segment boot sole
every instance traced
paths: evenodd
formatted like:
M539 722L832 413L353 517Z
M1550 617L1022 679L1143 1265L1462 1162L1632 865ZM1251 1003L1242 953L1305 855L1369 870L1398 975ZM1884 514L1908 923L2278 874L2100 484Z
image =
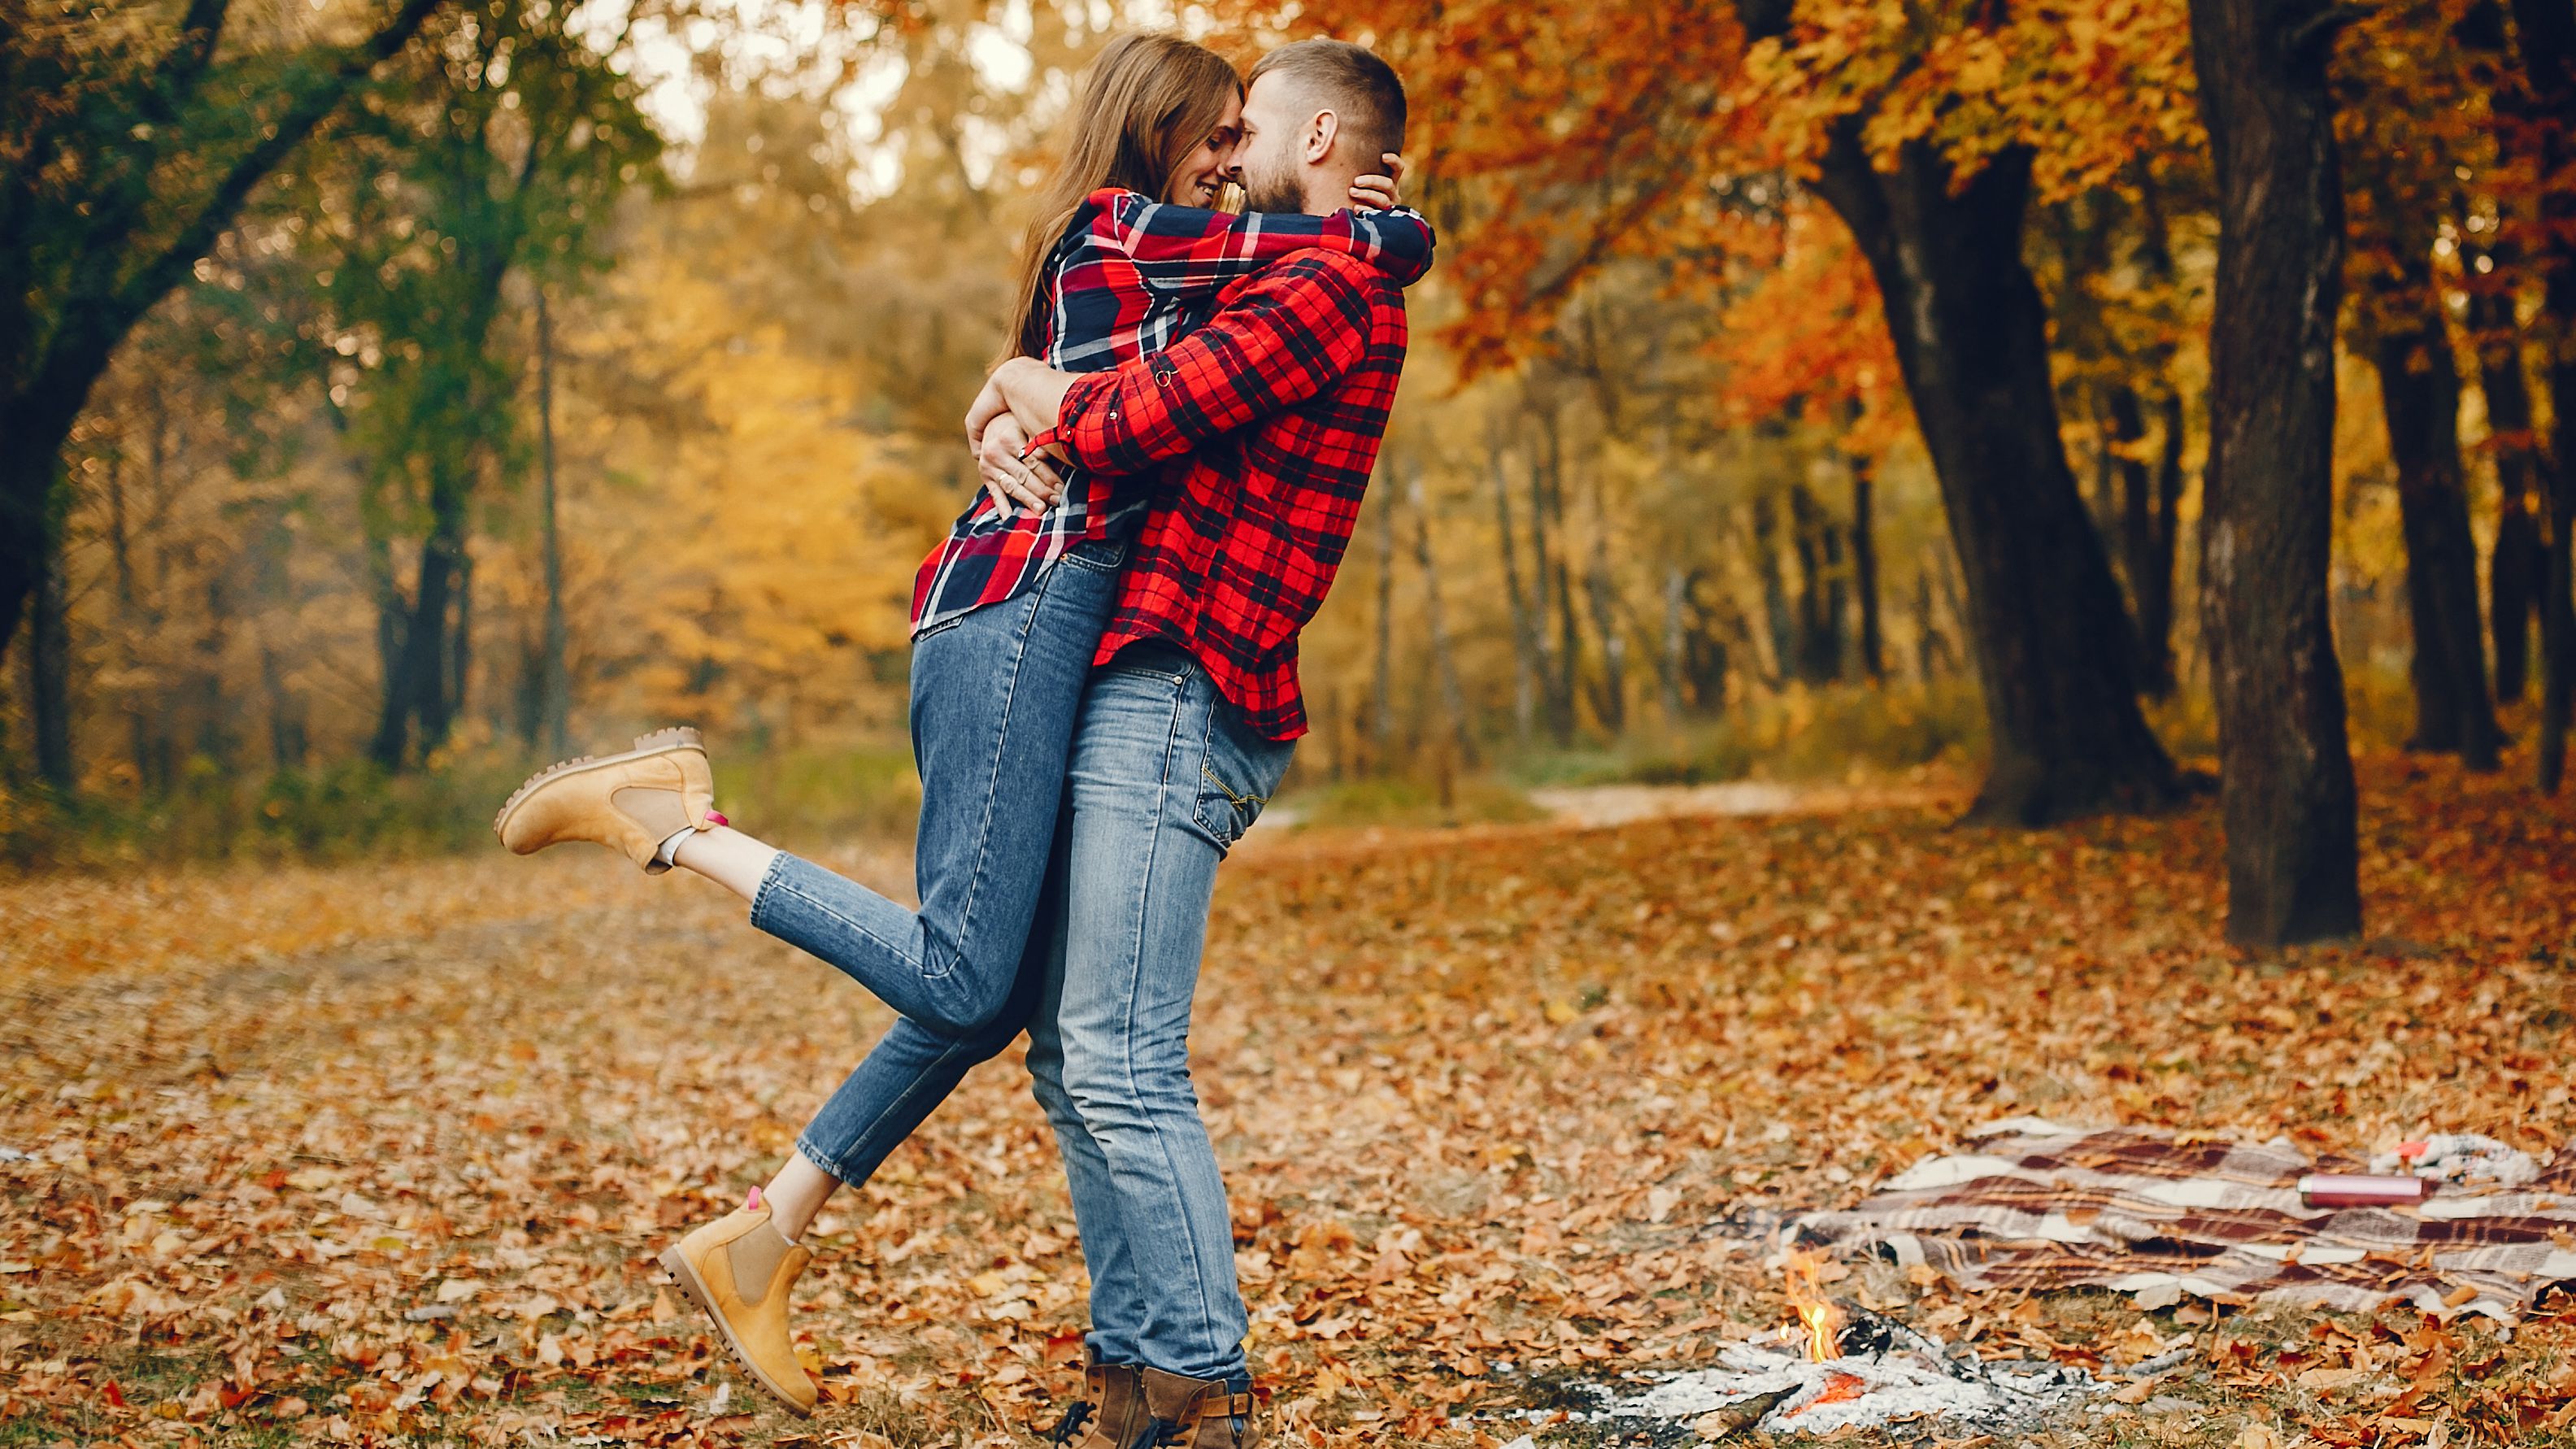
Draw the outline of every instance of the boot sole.
M509 797L496 815L493 826L496 837L503 834L506 822L515 809L540 787L559 778L684 749L703 751L702 734L696 727L680 726L653 731L637 737L631 750L604 756L584 756L555 764L531 776Z
M799 1418L811 1418L813 1408L801 1404L780 1387L751 1357L715 1306L712 1295L694 1269L675 1246L659 1255L659 1262L674 1283L696 1304L712 1323L734 1359L747 1376Z

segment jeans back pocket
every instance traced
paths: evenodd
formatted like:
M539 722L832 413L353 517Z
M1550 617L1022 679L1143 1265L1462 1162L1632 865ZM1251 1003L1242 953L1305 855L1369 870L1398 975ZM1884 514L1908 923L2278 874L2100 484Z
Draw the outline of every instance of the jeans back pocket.
M1214 708L1198 784L1197 820L1224 851L1240 840L1258 818L1285 773L1294 749L1293 742L1261 738L1227 717L1227 707L1220 703Z

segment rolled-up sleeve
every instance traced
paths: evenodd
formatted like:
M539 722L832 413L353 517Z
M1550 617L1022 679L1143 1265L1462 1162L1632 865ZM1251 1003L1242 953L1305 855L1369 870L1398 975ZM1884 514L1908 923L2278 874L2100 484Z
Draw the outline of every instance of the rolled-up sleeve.
M1076 465L1105 474L1138 473L1233 429L1312 398L1357 363L1369 342L1369 294L1346 270L1367 265L1347 256L1318 252L1294 257L1239 285L1205 326L1167 350L1075 380L1061 401L1053 437Z

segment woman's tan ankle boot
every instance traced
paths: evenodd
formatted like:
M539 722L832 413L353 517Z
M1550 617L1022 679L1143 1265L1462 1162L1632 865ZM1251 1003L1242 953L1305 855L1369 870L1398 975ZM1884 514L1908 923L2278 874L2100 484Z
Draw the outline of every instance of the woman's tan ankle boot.
M722 821L713 815L711 770L697 730L680 726L639 737L629 752L560 763L530 778L508 799L495 821L494 830L513 853L526 854L566 841L588 841L620 851L653 875L670 868L658 854L666 840Z
M679 1286L710 1316L727 1346L753 1379L800 1417L810 1415L818 1397L816 1385L795 1356L788 1323L788 1297L797 1277L812 1258L808 1249L788 1241L773 1225L766 1205L741 1209L693 1232L659 1258Z

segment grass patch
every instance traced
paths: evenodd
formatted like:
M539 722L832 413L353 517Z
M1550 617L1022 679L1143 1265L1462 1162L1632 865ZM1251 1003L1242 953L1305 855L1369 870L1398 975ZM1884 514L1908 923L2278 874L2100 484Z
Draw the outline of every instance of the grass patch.
M1800 781L1847 780L1856 774L1893 773L1939 763L1966 766L1981 756L1986 745L1982 701L1972 681L1944 680L1927 687L1838 685L1819 689L1793 686L1786 692L1745 702L1721 716L1692 723L1677 731L1640 731L1617 743L1585 749L1543 751L1524 756L1508 771L1513 781L1532 788L1624 784L1702 785L1756 778Z
M1297 795L1296 804L1301 825L1336 827L1454 827L1468 824L1525 822L1547 818L1548 813L1506 782L1483 778L1426 781L1401 777L1331 783Z
M146 796L93 793L62 799L0 787L0 866L97 870L227 860L328 863L425 857L489 848L492 817L503 799L544 762L511 749L487 748L436 761L431 768L394 774L365 761L248 777L200 767L168 793ZM793 843L907 840L917 817L920 793L908 749L879 742L716 759L718 801L725 812L769 837Z

